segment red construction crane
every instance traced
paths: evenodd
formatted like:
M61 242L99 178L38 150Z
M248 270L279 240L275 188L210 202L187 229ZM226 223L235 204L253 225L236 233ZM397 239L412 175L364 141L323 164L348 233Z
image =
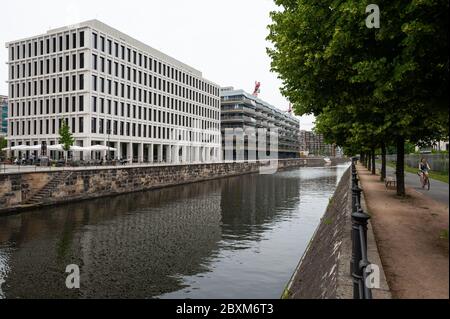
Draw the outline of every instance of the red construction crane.
M260 92L260 87L261 83L257 81L255 81L255 86L254 91L252 95L256 97L258 97L258 95Z

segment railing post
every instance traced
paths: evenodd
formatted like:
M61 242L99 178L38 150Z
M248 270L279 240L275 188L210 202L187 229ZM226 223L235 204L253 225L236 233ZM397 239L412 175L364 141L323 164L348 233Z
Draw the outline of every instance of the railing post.
M368 214L364 213L360 207L356 212L352 213L352 262L351 271L353 279L353 299L363 299L366 297L365 294L366 289L364 279L364 272L365 270L361 262L364 256L366 260L367 253L367 249L366 245L367 239L367 224L370 217ZM361 236L361 231L363 232L362 237ZM367 259L365 262L367 263Z
M357 182L356 185L353 178L352 181L352 203L351 210L352 214L358 212L361 206L360 205L360 198L362 190L359 188ZM350 263L350 273L352 276L355 263L355 257L352 251L352 257ZM352 238L352 242L355 243L355 237L354 231L352 226L352 232L351 236ZM352 250L355 251L355 249ZM353 217L352 220L353 221ZM353 226L353 222L352 223Z
M362 189L358 187L358 185L359 184L355 183L352 188L352 212L354 212L358 211L359 208L361 208L361 195Z

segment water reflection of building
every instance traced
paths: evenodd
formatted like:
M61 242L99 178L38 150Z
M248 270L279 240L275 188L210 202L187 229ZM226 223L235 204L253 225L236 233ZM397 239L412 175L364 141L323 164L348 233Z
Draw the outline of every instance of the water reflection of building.
M297 178L287 178L283 176L273 175L247 175L234 178L227 179L222 189L221 200L223 230L225 238L229 234L240 239L254 239L259 237L262 231L255 231L254 226L273 223L274 219L283 217L281 213L284 209L295 207L299 199L300 180Z
M248 239L258 239L263 232L264 228L255 228L254 226L272 225L294 211L298 206L303 190L316 193L327 192L335 186L337 180L336 173L336 168L326 169L304 168L300 170L292 170L273 175L249 175L226 179L221 191L221 203L223 230L224 239L231 233L231 238Z
M15 251L10 255L9 264L11 271L8 275L4 289L7 297L153 297L162 293L180 289L182 276L206 271L205 264L208 258L217 248L217 244L221 237L220 220L220 193L218 180L152 192L138 193L106 199L102 199L49 209L45 212L25 214L0 220L0 233L2 233L2 244L11 240L17 243ZM65 289L65 266L72 263L79 264L81 271L81 288L79 292Z

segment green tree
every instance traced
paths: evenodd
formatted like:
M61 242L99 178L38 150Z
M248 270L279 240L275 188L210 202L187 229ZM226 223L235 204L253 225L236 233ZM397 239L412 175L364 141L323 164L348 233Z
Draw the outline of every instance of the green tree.
M70 149L70 148L74 143L74 139L70 131L70 127L67 124L65 120L63 120L59 132L60 137L59 138L59 143L62 144L63 149L65 153L65 157L67 160L67 153Z
M0 137L0 149L6 148L7 146L7 141L4 137Z
M321 130L332 139L336 138L336 144L347 147L354 142L361 151L373 150L385 144L394 144L397 149L397 194L405 195L404 178L404 147L406 139L416 143L424 143L433 140L448 137L448 45L447 38L448 22L447 18L448 2L441 0L406 1L396 0L378 2L381 12L381 29L368 29L365 24L365 8L371 1L345 0L341 1L275 0L282 10L270 13L273 21L269 28L270 32L268 38L274 45L267 51L272 60L272 69L278 73L283 82L281 91L293 104L296 115L314 114L323 122ZM349 132L339 132L326 126L336 124L337 119L344 119L345 124L339 126ZM343 140L337 142L338 137Z
M7 141L4 137L0 137L0 157L4 157L5 155L5 151L2 150L7 147Z

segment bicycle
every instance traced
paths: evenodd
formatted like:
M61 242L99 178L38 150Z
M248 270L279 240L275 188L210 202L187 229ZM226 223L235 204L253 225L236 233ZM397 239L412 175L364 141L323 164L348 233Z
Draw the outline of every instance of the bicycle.
M430 190L430 179L428 175L421 171L417 173L419 174L420 180L422 187L423 188L427 187L427 190Z

